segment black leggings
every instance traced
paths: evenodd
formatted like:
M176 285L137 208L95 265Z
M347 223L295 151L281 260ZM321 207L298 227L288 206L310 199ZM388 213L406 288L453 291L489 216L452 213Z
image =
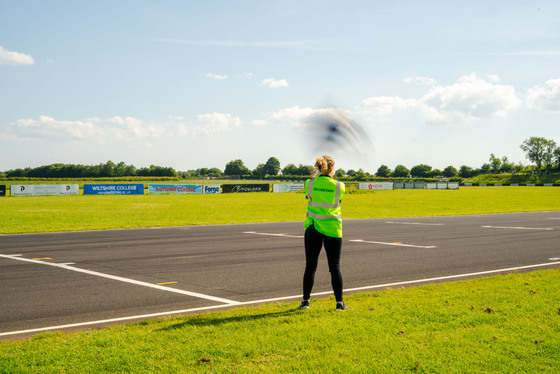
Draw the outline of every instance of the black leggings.
M304 239L305 247L306 263L303 281L303 300L309 300L314 283L315 272L317 268L319 255L324 242L324 244L328 262L329 270L331 274L331 282L335 297L337 302L342 302L343 285L342 276L340 270L340 262L342 239L327 236L319 232L312 226L306 228Z

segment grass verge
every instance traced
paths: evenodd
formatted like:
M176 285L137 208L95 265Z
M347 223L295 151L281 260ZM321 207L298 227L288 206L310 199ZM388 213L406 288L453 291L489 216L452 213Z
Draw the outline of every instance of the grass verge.
M261 193L198 195L84 196L0 197L0 234L129 228L242 223L251 222L302 221L306 210L305 194L301 193ZM377 218L500 213L551 210L560 210L560 189L553 187L474 187L455 190L426 190L356 191L343 198L343 218Z
M72 334L58 333L39 334L30 340L0 343L0 373L129 372L247 373L262 372L320 372L324 373L355 372L497 373L502 372L557 373L560 360L560 269L521 274L513 274L412 288L351 295L345 298L352 310L335 313L333 299L313 300L309 311L296 311L297 303L279 303L189 316L175 317ZM302 193L271 194L255 193L251 194L194 196L85 196L0 198L0 234L37 232L249 222L301 220L307 207ZM457 191L433 190L399 190L348 194L343 201L344 218L356 218L480 214L548 210L560 210L560 190L548 187L494 187L490 188L463 188Z
M560 357L560 270L556 269L430 285L347 296L346 301L352 309L342 312L334 311L334 299L312 300L311 310L299 311L295 302L270 304L188 316L174 317L72 334L56 333L42 333L27 341L0 342L0 373L126 372L149 373L159 372L212 373L310 372L315 373L383 373L406 372L443 373L558 373Z

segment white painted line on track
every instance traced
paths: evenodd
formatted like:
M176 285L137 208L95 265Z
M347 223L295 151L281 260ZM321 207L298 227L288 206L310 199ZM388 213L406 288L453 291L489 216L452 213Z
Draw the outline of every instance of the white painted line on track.
M527 230L542 230L546 231L555 230L552 228L537 228L531 227L513 226L480 226L483 228L489 228L504 229L508 229Z
M247 232L242 232L245 234L263 235L268 236L277 236L282 237L299 238L304 238L304 236L298 236L286 234L280 234L268 233L264 233L258 232L251 231Z
M413 222L399 222L389 221L384 223L390 224L394 224L411 225L418 225L435 226L442 226L445 224L441 223L431 223Z
M46 265L72 271L123 282L156 289L180 294L219 302L229 305L235 305L240 304L236 301L230 300L203 294L183 290L135 280L103 273L88 270L74 267L68 265L29 259L17 256L5 255L0 255L0 257L20 261L28 262L42 265Z
M438 277L416 280L392 283L370 286L353 288L344 290L346 292L351 292L372 289L406 285L431 282L437 281L479 276L505 272L510 272L520 270L536 268L556 265L560 265L560 262L550 262L546 263L531 265L508 268L485 271L462 274Z
M373 244L377 244L395 246L409 247L418 248L423 248L428 249L433 248L437 248L437 246L426 246L409 244L405 244L398 242L385 242L369 241L357 239L355 240L348 240L351 242L369 243Z
M136 320L197 312L202 311L231 307L231 304L221 304L219 305L211 306L164 312L116 318L54 326L32 329L6 332L0 333L0 336L7 336L41 332L53 330L59 330L78 327ZM344 292L351 292L381 288L400 286L437 281L471 277L506 272L550 266L556 265L560 265L560 262L551 262L547 263L486 271L431 278L407 281L345 289ZM296 299L301 298L301 294L298 295L242 302L235 304L240 306ZM311 296L321 296L333 294L331 290L323 292L312 293Z

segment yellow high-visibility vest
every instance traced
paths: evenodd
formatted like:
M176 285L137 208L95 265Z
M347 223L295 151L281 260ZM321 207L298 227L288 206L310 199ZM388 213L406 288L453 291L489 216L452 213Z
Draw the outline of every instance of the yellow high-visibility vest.
M304 224L305 229L314 224L315 229L326 236L342 238L342 220L340 202L345 193L345 184L326 176L318 176L320 177L310 179L305 182L305 190L308 200L308 205L306 218Z

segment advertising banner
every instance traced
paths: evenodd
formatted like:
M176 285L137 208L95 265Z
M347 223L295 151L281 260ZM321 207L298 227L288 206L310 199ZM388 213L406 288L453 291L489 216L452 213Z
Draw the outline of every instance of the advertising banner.
M394 183L392 182L370 182L366 183L359 183L359 189L362 190L393 190L394 188Z
M51 185L11 185L10 191L12 196L35 196L56 195L60 196L65 195L79 195L79 184L57 185L53 184Z
M148 184L148 194L166 194L164 193L171 194L202 194L202 185L196 185L174 184Z
M270 192L270 184L224 184L222 187L222 192L225 193L250 192Z
M211 185L204 185L204 194L217 194L221 193L220 187L222 186L220 185L215 184Z
M111 194L122 195L144 195L144 184L85 184L83 194L86 195L107 195Z
M6 196L6 186L4 185L0 185L0 196Z
M296 192L304 189L304 183L292 183L290 184L274 184L273 187L273 192Z
M426 186L427 189L459 189L459 183L455 182L447 183L449 182L440 182L434 183L436 182L432 183L427 183Z

